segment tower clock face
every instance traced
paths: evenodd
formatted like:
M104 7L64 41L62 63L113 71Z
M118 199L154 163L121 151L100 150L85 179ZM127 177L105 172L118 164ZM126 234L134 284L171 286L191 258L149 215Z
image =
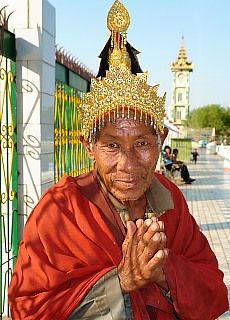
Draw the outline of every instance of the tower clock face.
M183 81L184 77L184 74L183 73L179 73L178 75L178 79L181 81Z

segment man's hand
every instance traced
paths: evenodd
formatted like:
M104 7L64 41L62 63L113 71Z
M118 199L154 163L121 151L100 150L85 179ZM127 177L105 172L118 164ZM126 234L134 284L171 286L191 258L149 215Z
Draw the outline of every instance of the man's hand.
M120 281L120 283L123 294L139 289L151 282L152 282L162 287L163 289L168 290L167 284L163 270L163 268L168 256L168 251L164 247L167 239L164 230L163 222L159 221L155 218L144 220L140 219L135 223L131 221L128 221L127 226L127 234L122 246L123 257L118 267L118 274Z

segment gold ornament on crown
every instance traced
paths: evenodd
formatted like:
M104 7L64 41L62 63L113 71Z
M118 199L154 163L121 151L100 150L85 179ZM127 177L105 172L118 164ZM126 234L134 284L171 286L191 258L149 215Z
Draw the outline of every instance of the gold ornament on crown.
M104 125L106 115L109 121L116 123L116 119L122 117L129 117L130 110L134 110L134 121L137 117L137 113L139 113L138 120L147 122L149 116L151 124L158 130L163 131L164 126L163 121L165 109L164 108L166 94L162 97L158 97L157 93L159 85L151 86L147 84L147 71L139 75L132 74L131 69L131 61L128 53L126 49L126 32L130 24L130 19L129 14L125 7L117 0L115 1L108 14L107 21L107 26L111 33L111 48L108 59L109 68L106 72L106 76L101 79L91 78L91 92L84 93L84 103L79 106L79 111L83 124L82 134L86 138L91 139L93 133Z

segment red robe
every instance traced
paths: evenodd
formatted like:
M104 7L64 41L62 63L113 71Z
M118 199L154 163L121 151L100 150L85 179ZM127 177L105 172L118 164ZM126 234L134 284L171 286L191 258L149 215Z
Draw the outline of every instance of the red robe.
M115 209L105 194L94 174L88 173L75 178L66 177L47 190L29 217L24 230L23 239L20 245L19 253L9 289L9 300L12 319L43 320L64 320L72 311L99 278L112 269L117 267L122 257L121 246L125 236L125 229ZM227 290L223 282L223 274L218 268L217 261L204 236L200 231L194 219L189 213L187 205L181 192L176 186L161 175L156 174L157 178L171 193L174 204L174 209L168 210L159 219L164 221L167 238L167 247L170 253L164 268L175 311L179 319L208 320L213 320L228 309ZM150 284L146 287L130 294L134 316L135 320L146 319L174 319L173 307L163 295L157 286Z

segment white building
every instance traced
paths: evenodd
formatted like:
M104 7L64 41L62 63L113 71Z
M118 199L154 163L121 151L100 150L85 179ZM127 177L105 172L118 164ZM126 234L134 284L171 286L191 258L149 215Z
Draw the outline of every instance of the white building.
M182 37L181 45L178 56L177 60L173 61L170 66L170 70L172 71L174 76L173 80L172 93L172 100L170 108L170 118L177 126L183 127L185 121L186 121L189 114L189 94L190 88L189 79L189 75L193 70L193 63L188 61L187 58L186 51L184 45L184 37Z

